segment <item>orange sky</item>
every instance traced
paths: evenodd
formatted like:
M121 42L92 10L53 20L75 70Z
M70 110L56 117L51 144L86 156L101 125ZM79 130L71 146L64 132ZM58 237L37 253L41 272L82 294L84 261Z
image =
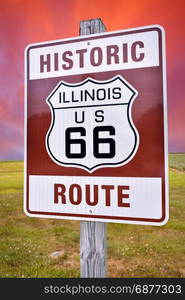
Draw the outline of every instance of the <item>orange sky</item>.
M179 0L176 1L168 0L72 0L1 0L0 5L0 35L1 39L0 56L0 66L1 70L0 85L0 134L1 138L0 155L0 159L23 159L23 132L24 80L23 57L24 49L28 44L38 42L63 38L77 36L79 35L79 21L100 17L103 21L107 28L107 31L111 31L154 24L161 24L166 30L167 62L168 106L169 134L169 151L185 151L185 141L184 137L185 127L184 116L185 112L184 89L185 67L184 59L185 47L185 0Z

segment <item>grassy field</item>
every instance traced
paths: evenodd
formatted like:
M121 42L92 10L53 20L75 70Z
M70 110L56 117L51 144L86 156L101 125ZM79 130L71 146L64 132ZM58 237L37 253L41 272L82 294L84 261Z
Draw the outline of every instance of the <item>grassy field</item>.
M23 212L23 162L0 162L0 277L79 277L79 222L47 219L31 218L27 217ZM166 225L161 227L134 225L116 224L108 224L107 236L108 252L107 256L108 272L107 277L185 277L185 164L185 154L170 154L170 169L169 173L170 181L170 220ZM57 257L50 255L59 250L61 254Z
M170 153L169 156L169 164L170 168L176 169L181 171L185 171L185 154L183 153Z

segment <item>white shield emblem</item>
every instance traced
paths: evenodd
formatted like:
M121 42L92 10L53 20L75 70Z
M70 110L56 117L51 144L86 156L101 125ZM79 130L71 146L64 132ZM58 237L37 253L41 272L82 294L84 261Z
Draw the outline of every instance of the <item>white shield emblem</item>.
M137 151L139 143L139 136L132 120L131 109L132 111L132 104L137 95L137 91L121 76L116 76L110 80L104 81L99 81L89 78L77 84L71 84L61 81L47 98L46 101L50 107L52 115L52 119L50 127L46 136L46 149L52 160L58 164L64 166L70 166L82 168L90 172L98 168L107 167L114 167L123 165L127 163L133 158Z

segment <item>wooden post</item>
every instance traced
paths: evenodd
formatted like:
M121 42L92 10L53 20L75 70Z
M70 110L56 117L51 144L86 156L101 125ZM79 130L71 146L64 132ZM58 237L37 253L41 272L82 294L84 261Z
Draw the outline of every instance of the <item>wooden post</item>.
M104 32L106 31L106 27L105 26L102 22L100 18L96 18L98 19L94 19L82 21L80 23L80 35L86 35L98 33Z
M101 222L89 221L81 221L80 234L80 260L81 278L95 278L106 277L106 223ZM80 35L85 35L98 33L106 31L106 29L100 18L96 19L80 21Z
M102 222L88 221L81 221L80 246L80 261L81 273L81 277L86 278L95 278L106 277L106 224Z

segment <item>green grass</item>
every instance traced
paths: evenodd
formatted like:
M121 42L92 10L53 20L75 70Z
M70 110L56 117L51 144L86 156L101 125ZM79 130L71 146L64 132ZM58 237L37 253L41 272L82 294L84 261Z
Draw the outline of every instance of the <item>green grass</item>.
M170 153L169 156L169 164L170 168L173 168L181 171L185 171L185 154L183 153Z
M0 162L0 277L80 277L79 248L79 222L67 220L56 220L40 218L30 218L25 215L23 211L23 162ZM170 163L169 164L172 168L169 173L170 185L170 220L165 226L159 227L108 223L107 241L108 251L107 259L108 269L108 277L185 277L185 179L185 154L170 154ZM62 255L55 259L50 256L51 252L61 251Z

